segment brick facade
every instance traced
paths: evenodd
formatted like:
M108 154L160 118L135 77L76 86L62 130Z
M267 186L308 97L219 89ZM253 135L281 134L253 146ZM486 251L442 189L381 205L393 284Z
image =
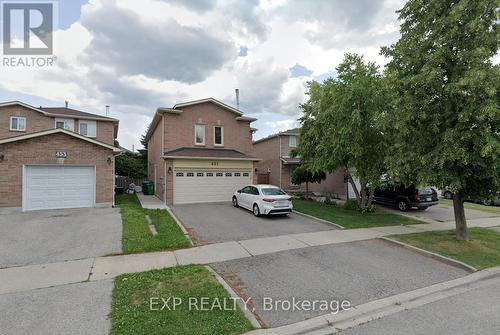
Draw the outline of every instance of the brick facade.
M35 110L19 105L0 107L0 139L8 137L19 136L25 134L32 133L55 128L55 117L47 116ZM115 134L115 123L108 121L102 121L96 120L96 140L112 145L114 144ZM10 117L13 116L26 117L26 131L10 131ZM79 125L79 118L72 116L68 116L64 117L57 117L58 118L73 119L75 128L74 131L78 133Z
M114 155L112 150L62 133L48 135L4 144L0 144L0 154L4 154L4 160L0 162L0 207L20 207L22 203L22 165L69 165L96 166L96 204L111 205L113 201L114 187ZM67 151L68 157L59 161L55 156L55 151Z
M163 153L184 147L233 149L250 156L253 156L252 133L249 121L239 121L235 119L238 115L212 102L206 102L180 108L181 114L167 113L157 113L155 117L159 119L151 133L148 142L148 179L155 180L156 196L163 200L166 192L168 205L173 202L173 174L166 174L166 186L160 179L165 176L165 171L168 171L169 167L173 170L173 159L164 160L160 158ZM195 145L195 127L196 123L205 125L205 145ZM214 126L223 126L223 146L214 145ZM155 166L156 168L156 179L155 176Z
M289 157L292 149L289 145L289 134L280 134L261 140L254 142L254 155L263 160L257 163L257 168L260 174L270 171L269 178L269 183L273 185L279 186L288 191L306 191L306 184L294 185L290 181L293 168L297 165L286 165L281 162L281 157ZM320 183L309 183L308 190L312 192L323 193L329 193L340 198L346 198L347 187L344 182L343 173L340 169L331 173L327 174L327 178Z

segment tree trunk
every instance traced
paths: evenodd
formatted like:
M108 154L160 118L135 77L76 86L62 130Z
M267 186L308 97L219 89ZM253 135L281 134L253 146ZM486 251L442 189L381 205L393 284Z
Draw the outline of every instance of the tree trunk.
M372 203L374 195L374 191L372 188L369 193L369 195L367 204L367 208L370 208L372 205Z
M356 185L348 168L345 168L345 174L347 175L349 183L350 183L356 196L356 198L359 206L360 204L361 206L361 200L359 192Z
M456 239L458 240L469 241L469 235L464 209L464 204L463 193L460 189L460 191L454 193L453 198L453 203L454 213L456 228Z
M308 193L308 183L306 180L306 193Z
M367 200L366 193L366 186L365 184L361 184L361 204L360 202L359 207L360 209L364 209L366 205Z

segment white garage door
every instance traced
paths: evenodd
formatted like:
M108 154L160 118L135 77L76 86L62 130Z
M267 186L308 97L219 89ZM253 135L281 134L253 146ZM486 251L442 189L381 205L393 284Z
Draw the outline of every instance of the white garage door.
M91 166L25 166L25 172L23 190L23 210L55 209L62 208L93 207L95 204L95 167Z
M176 170L174 176L174 204L231 201L232 194L237 190L251 183L251 171L231 171L225 170L203 171L181 170Z

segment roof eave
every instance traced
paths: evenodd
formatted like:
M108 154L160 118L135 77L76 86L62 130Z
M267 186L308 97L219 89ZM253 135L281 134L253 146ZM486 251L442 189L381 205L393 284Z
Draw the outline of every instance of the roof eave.
M251 161L260 161L263 159L258 158L254 158L248 157L244 158L226 157L212 157L192 156L186 156L166 155L162 155L164 156L160 156L160 158L165 159L184 159L205 160L230 160Z

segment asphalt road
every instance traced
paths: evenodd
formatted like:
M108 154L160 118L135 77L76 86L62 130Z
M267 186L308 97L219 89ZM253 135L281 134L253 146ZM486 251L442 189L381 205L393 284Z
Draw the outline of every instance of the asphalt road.
M113 280L105 280L107 281L88 282L54 287L9 294L0 295L0 335L30 335L34 334L41 335L86 335L109 334L111 323L107 316L111 311L111 297L113 286Z
M342 332L341 335L389 335L393 334L420 335L436 334L445 335L475 335L500 334L500 284L489 286L477 289L455 296L379 319Z
M468 274L463 270L440 262L400 247L378 240L368 240L359 242L347 243L294 250L213 264L211 266L220 274L243 296L252 298L257 313L268 327L274 327L296 322L327 313L317 308L313 311L297 310L286 310L286 306L268 310L264 303L266 298L274 299L272 301L297 299L339 301L346 300L354 306L359 304L457 278Z
M39 264L92 257L121 252L121 243L122 225L119 209L107 208L86 208L84 209L52 210L13 213L0 215L0 268L31 264Z
M173 207L173 211L183 224L189 228L194 232L195 239L200 243L209 243L240 240L289 234L331 230L336 229L335 226L292 213L288 216L255 217L252 212L241 208L234 208L231 203L211 203L204 204L177 205Z

